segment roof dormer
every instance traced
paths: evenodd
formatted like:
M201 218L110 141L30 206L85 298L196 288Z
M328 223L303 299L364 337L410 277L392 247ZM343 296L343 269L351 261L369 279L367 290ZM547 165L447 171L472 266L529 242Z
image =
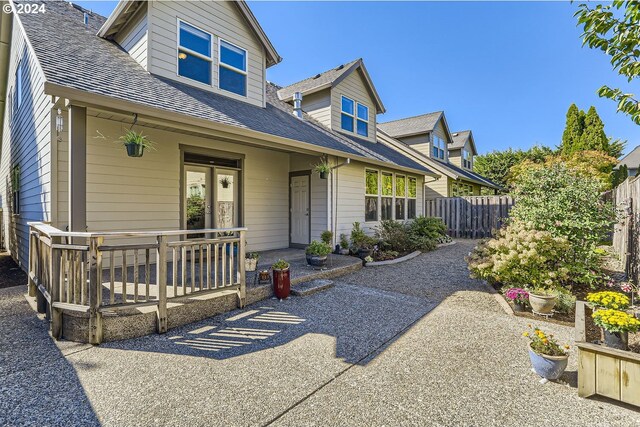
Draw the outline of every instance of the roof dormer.
M473 158L477 153L475 144L472 133L470 130L455 132L452 135L452 142L449 146L449 161L456 166L469 170L473 170Z
M292 103L295 93L300 93L302 97L302 110L329 128L347 135L374 142L376 141L376 115L385 112L385 108L377 92L362 60L362 58L334 68L283 88L278 91L278 95L281 100Z
M97 34L102 37L115 41L151 74L180 82L232 98L263 107L265 103L266 68L281 61L280 57L244 1L220 2L195 2L143 1L121 0Z

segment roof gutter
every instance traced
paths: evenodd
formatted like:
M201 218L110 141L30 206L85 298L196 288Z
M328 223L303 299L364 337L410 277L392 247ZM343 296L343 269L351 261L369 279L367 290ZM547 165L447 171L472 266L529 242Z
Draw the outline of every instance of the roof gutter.
M158 120L158 124L169 125L178 129L188 130L187 127L197 127L205 129L210 136L231 139L251 145L256 145L256 139L268 143L281 145L281 147L266 146L266 148L284 148L296 152L303 151L351 158L366 163L423 175L429 174L423 170L406 167L375 159L343 151L322 147L305 142L277 136L262 132L214 122L210 120L193 117L182 113L178 113L148 106L130 101L122 100L99 94L90 93L82 90L70 88L45 81L44 92L48 95L68 99L79 105L96 108L105 108L129 114L135 111L141 120L145 116L151 121Z

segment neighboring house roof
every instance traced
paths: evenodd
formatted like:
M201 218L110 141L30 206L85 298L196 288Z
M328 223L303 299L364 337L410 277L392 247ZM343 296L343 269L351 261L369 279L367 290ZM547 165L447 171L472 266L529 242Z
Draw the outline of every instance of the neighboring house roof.
M349 75L356 70L360 70L365 81L367 88L376 104L376 111L380 114L386 111L384 106L367 71L362 59L360 58L324 72L282 88L278 92L280 99L287 101L291 100L295 92L300 92L305 95L336 86Z
M627 165L628 168L632 168L637 169L640 165L640 146L637 146L628 154L619 161L616 167L624 165Z
M97 35L104 38L112 38L126 23L135 13L142 4L146 3L146 1L136 0L120 0L115 9L100 28ZM278 63L283 59L280 56L248 6L244 0L236 0L232 2L238 9L255 35L264 47L267 58L266 66L269 67Z
M464 148L465 145L468 139L471 145L472 154L476 155L477 151L471 130L452 132L452 139L453 141L448 147L449 150L456 150Z
M471 171L466 170L449 163L441 162L430 158L426 156L414 149L409 145L391 136L378 126L377 132L378 140L392 147L396 150L400 150L415 160L425 165L436 172L454 179L468 180L486 187L497 189L502 189L499 185L484 177Z
M84 10L65 2L47 1L47 14L31 14L18 16L45 76L45 92L50 95L67 94L77 96L89 94L93 103L110 102L134 111L143 109L176 113L176 121L182 120L180 115L236 127L305 143L324 149L336 150L347 156L359 157L417 170L426 174L434 174L428 168L418 163L393 157L383 149L377 148L375 143L368 142L366 146L348 139L341 134L328 129L305 114L305 119L301 120L294 116L290 105L280 100L276 93L280 88L268 83L266 89L267 100L265 109L199 88L150 74L115 43L96 36L95 32L106 19L94 13L90 15L89 24L85 27L82 20Z
M378 127L386 133L394 138L398 138L430 132L434 130L438 122L445 112L439 111L397 120L382 123L378 123Z

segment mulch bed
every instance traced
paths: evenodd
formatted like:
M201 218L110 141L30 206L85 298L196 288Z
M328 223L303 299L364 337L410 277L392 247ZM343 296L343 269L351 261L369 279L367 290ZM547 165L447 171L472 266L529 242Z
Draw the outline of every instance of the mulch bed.
M26 286L27 282L27 275L16 263L7 252L0 252L0 288L5 288L17 286Z

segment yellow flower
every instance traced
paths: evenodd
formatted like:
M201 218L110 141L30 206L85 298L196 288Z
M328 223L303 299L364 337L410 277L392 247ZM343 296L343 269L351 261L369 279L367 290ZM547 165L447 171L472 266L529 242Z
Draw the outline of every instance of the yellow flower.
M525 337L529 337L529 333L528 332L524 332L522 335Z

